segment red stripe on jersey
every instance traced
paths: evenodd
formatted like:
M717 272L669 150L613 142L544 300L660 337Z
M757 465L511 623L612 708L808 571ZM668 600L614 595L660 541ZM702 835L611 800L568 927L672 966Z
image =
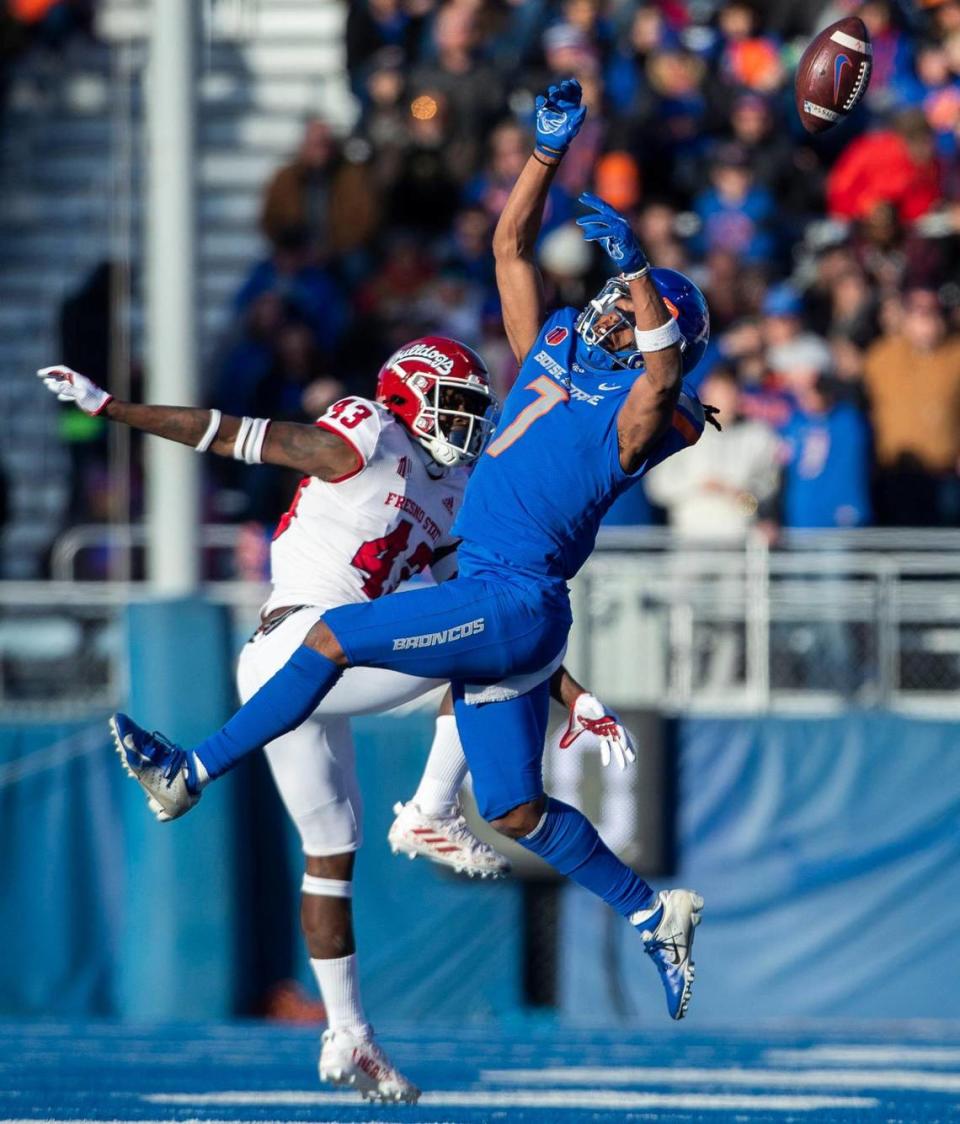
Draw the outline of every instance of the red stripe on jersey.
M321 418L314 423L317 427L322 428L336 436L351 448L357 459L357 467L351 471L326 482L335 484L347 481L361 472L366 466L366 462L362 454L353 441L340 430L327 423Z
M690 420L680 409L676 409L673 414L672 423L673 427L679 432L687 444L692 446L696 444L700 436L700 432Z
M274 541L287 529L297 513L297 508L301 498L303 491L309 484L314 477L306 476L301 479L288 509L280 518L273 536Z

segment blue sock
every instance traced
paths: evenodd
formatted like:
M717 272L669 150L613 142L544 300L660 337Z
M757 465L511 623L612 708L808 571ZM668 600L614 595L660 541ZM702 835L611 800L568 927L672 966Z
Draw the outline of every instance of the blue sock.
M301 645L282 668L249 699L217 733L206 739L193 750L212 779L222 775L247 754L264 746L276 738L302 724L336 682L342 671L333 661L306 645Z
M632 870L617 858L600 838L595 828L580 811L549 796L545 815L537 830L517 841L543 859L560 872L601 898L621 915L628 917L636 911L651 908L656 898L651 887Z

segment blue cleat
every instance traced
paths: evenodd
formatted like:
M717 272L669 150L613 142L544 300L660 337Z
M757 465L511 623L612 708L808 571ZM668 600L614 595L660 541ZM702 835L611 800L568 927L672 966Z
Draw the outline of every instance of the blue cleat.
M700 923L703 899L700 895L688 890L679 889L659 892L657 905L651 910L639 911L628 919L639 930L647 953L657 966L664 987L669 1015L675 1020L683 1019L690 1001L695 973L692 951L695 927Z
M162 822L178 818L191 809L200 799L200 789L194 755L173 744L158 732L148 733L122 712L110 717L109 723L117 751L126 772L138 782L147 794L149 808Z

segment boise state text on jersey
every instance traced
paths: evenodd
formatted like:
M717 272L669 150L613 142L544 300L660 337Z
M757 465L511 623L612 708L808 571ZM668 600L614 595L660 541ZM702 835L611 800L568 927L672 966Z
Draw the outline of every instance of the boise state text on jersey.
M698 441L704 426L704 412L696 394L685 382L671 427L650 457L631 475L621 468L616 419L633 384L644 372L617 368L603 370L586 368L578 357L576 322L580 310L566 307L547 318L505 402L497 430L475 468L453 531L462 538L461 573L468 569L471 554L493 554L517 570L539 577L568 580L578 571L593 549L600 522L613 501L657 463Z

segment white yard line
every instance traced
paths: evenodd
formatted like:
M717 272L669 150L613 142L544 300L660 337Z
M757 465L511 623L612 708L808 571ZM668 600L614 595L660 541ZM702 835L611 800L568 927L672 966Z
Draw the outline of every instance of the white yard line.
M888 1066L892 1065L915 1066L960 1066L960 1047L865 1045L819 1045L805 1048L781 1049L769 1049L764 1052L763 1059L768 1065L835 1065L842 1066L865 1065Z
M485 1082L499 1084L566 1086L589 1085L612 1086L655 1085L730 1085L748 1088L792 1088L879 1090L894 1089L949 1093L960 1092L960 1075L908 1070L805 1070L771 1070L758 1068L628 1067L556 1067L537 1069L493 1069L481 1071L480 1079Z
M769 1095L693 1093L676 1094L584 1089L550 1090L517 1089L490 1091L438 1091L425 1093L418 1104L422 1107L590 1109L595 1110L626 1110L667 1109L788 1112L878 1107L878 1100L866 1097L838 1097L818 1095ZM361 1104L356 1093L325 1093L305 1091L247 1092L240 1091L208 1094L162 1094L144 1095L141 1099L155 1105L170 1105L254 1107L258 1106L315 1107ZM221 1124L206 1120L203 1124ZM144 1120L141 1124L155 1124Z

